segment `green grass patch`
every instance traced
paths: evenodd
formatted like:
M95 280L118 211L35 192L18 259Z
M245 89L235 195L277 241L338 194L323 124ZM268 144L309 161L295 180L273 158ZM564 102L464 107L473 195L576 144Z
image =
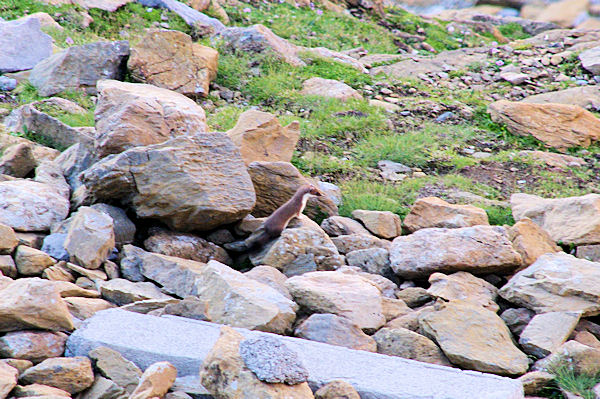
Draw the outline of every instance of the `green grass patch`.
M56 143L52 140L47 137L37 133L38 132L30 131L25 127L23 127L23 131L19 132L11 132L10 135L17 137L21 137L37 143L47 147L53 148L61 152L67 149L63 146Z
M527 38L531 36L525 32L520 24L512 22L514 23L503 24L505 25L499 25L498 29L503 36L510 40L519 40Z
M226 106L216 110L213 112L207 114L207 122L212 131L224 132L234 127L240 115L244 110L244 109L232 106Z
M600 374L595 375L579 374L575 373L567 364L560 364L552 365L549 369L549 371L556 376L552 386L546 387L542 393L551 398L562 398L563 396L556 387L558 387L587 399L594 399L595 396L592 389L596 384L600 383Z
M482 204L475 204L475 205L485 210L488 216L489 223L492 225L507 225L511 226L515 224L515 221L513 217L511 208L507 207L494 206L490 206Z
M312 175L333 174L343 174L351 172L357 169L357 168L353 161L341 159L335 156L326 154L312 152L308 151L301 156L296 156L292 159L292 163L300 170L305 173Z
M69 126L76 127L89 127L95 125L94 113L94 109L86 110L85 114L70 113L54 105L45 103L40 103L34 107L39 111L47 114L58 119L59 120Z

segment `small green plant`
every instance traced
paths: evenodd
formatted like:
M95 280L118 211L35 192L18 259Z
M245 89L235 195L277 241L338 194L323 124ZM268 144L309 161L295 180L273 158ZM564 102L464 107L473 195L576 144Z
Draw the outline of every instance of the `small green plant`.
M520 24L516 23L507 23L509 24L499 25L498 29L502 35L508 39L513 40L519 40L527 38L531 36L525 32Z
M512 214L512 210L508 207L492 206L481 204L477 205L485 210L488 216L489 223L492 225L508 225L510 226L514 225L515 221Z
M61 152L67 149L63 146L59 145L49 138L38 133L30 130L25 126L23 126L23 130L20 132L11 132L10 134L16 137L21 137L37 143L47 147L53 148Z
M580 396L586 399L594 399L595 397L592 389L596 384L600 383L600 374L592 375L575 373L569 365L561 362L550 366L548 371L555 375L554 384L548 387L543 392L551 397L563 397L557 395L558 393L556 387Z

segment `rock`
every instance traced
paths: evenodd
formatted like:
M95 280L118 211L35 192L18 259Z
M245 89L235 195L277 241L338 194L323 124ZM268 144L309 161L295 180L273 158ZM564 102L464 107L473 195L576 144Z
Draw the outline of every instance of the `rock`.
M596 298L600 295L596 282L599 278L599 264L562 253L540 255L537 261L527 268L515 274L499 292L501 297L515 304L533 310L537 313L564 311L582 312L582 317L592 316L600 313L600 307Z
M136 232L136 225L127 217L126 213L123 209L106 204L98 203L91 205L92 209L99 211L108 215L113 219L113 229L115 237L115 245L121 245L132 243Z
M451 204L439 198L433 197L425 197L417 200L404 220L404 225L408 231L413 232L420 229L436 227L441 228L455 228L468 227L478 225L489 225L487 214L483 209L470 205L459 205Z
M589 194L584 196L552 199L546 199L538 196L520 193L511 195L511 206L514 218L518 220L527 217L547 232L554 241L569 244L579 245L600 243L600 207L600 194Z
M359 395L351 384L342 380L335 380L330 382L318 389L315 393L315 399L360 399Z
M40 30L41 25L39 20L33 18L21 20L0 22L0 58L0 73L12 72L31 69L39 62L52 55L52 38Z
M561 248L551 238L548 233L528 218L523 218L508 230L510 240L511 240L515 249L521 256L524 266L528 266L535 262L541 255L548 253L561 252Z
M80 207L76 213L72 216L72 221L69 226L67 235L64 246L70 256L71 261L84 267L90 269L98 269L111 253L115 245L115 238L113 228L113 219L106 214L89 207Z
M20 274L28 276L39 275L47 268L57 263L49 255L42 251L22 245L20 245L15 252L15 262L17 269Z
M47 58L35 65L29 77L31 84L36 87L40 96L50 96L68 90L84 89L91 94L96 94L96 82L105 79L122 79L125 71L124 64L126 58L129 54L129 45L127 41L117 41L115 42L98 42L68 48Z
M17 277L17 269L12 257L9 255L0 255L0 273L5 276L14 279Z
M61 195L52 187L48 185L36 182L26 180L0 181L0 223L7 225L18 231L47 231L55 223L64 220L68 214L69 210L69 201Z
M38 363L48 358L63 356L67 335L60 332L16 331L18 332L10 332L0 338L0 356L7 358L23 359Z
M120 198L121 203L132 206L139 218L156 218L167 224L171 229L181 231L199 230L206 231L221 225L234 222L244 217L254 206L256 198L252 184L239 153L229 138L219 133L200 133L193 136L180 136L161 144L133 148L115 156L106 158L93 165L83 175L83 180L91 195L98 200Z
M402 222L399 216L389 211L378 211L356 210L352 212L352 217L361 221L370 232L381 238L392 239L402 234Z
M11 91L17 88L18 82L16 79L9 78L5 76L0 76L0 91Z
M360 223L350 218L339 216L330 216L322 221L321 228L330 236L334 237L342 235L357 234L363 234L370 235L369 231L363 227Z
M349 266L354 266L359 267L367 273L377 274L389 278L395 276L390 266L389 253L386 249L380 248L368 248L349 252L346 255L347 262Z
M0 223L0 254L11 254L19 242L17 237L13 229L9 226Z
M99 95L95 112L97 136L96 150L100 158L110 154L117 154L134 147L161 143L177 136L208 132L204 110L192 100L176 92L150 85L120 82L113 80L99 81L97 87Z
M118 399L127 397L125 390L112 381L100 376L96 376L93 385L87 390L81 394L80 399L89 399L110 398L114 398Z
M177 369L170 363L165 361L156 363L147 368L141 376L139 384L129 397L132 399L147 399L164 396L174 383L177 375Z
M65 330L69 331L74 328L71 316L68 311L67 307L55 287L54 283L36 278L21 278L0 289L0 331L7 332L28 329L39 329L56 331Z
M475 274L486 274L500 272L510 272L522 263L520 256L513 248L510 242L505 228L498 226L475 226L453 229L434 228L422 229L410 235L397 237L392 243L390 254L391 267L397 275L406 278L420 278L425 277L435 272L445 273L459 271L465 271Z
M308 372L298 358L297 353L291 350L280 341L272 337L261 337L253 339L248 339L241 342L239 348L239 353L246 367L252 371L259 380L269 383L285 383L289 385L296 385L306 382L308 377Z
M68 235L64 233L55 233L49 235L44 238L43 244L41 250L51 257L59 261L66 261L70 260L69 254L65 248L65 241Z
M182 391L176 391L168 393L165 395L165 399L193 399L191 396L186 393Z
M534 369L541 371L547 371L547 366L554 364L568 364L570 370L577 374L594 374L600 371L600 350L581 344L575 341L568 341L557 349L549 356L539 361L534 365Z
M85 357L74 357L70 358L64 357L57 357L55 358L47 359L39 364L28 369L19 377L21 381L32 384L37 383L41 383L64 390L72 394L80 392L90 387L95 382L90 360Z
M600 121L592 114L579 106L562 104L531 104L502 100L491 104L487 109L493 121L506 124L509 131L514 134L521 136L532 136L549 146L564 152L568 148L576 146L588 147L592 142L600 139Z
M430 276L428 281L431 285L427 291L432 297L441 298L447 301L460 300L476 305L482 306L489 310L496 312L500 309L496 301L499 292L496 287L482 279L475 277L471 274L466 272L457 272L450 275L445 275L441 273L435 273Z
M582 246L578 246L576 252L576 256L579 258L586 259L595 262L600 262L600 245L584 245Z
M409 287L396 292L396 297L404 301L409 307L414 308L421 306L433 300L433 298L427 290L423 288L419 287Z
M519 336L528 324L533 317L534 317L535 313L528 309L524 308L509 308L504 311L500 316L505 323L511 331L515 336Z
M7 148L3 153L0 159L0 173L20 178L26 177L36 166L36 162L33 153L33 149L31 145L26 143L22 143Z
M115 11L122 6L133 1L134 0L71 0L73 4L77 4L86 9L93 8L97 8L106 11L111 12Z
M100 269L95 270L91 270L68 262L64 262L64 267L71 271L80 275L88 278L93 281L98 280L102 280L104 281L108 279L107 274Z
M544 9L541 13L537 15L535 19L542 22L552 22L566 28L574 26L582 13L585 13L589 5L589 0L563 0L551 4L544 8Z
M588 164L584 159L577 157L567 155L563 154L552 153L543 151L530 151L526 150L524 151L520 151L517 155L520 157L530 157L536 160L538 160L549 166L555 167L566 168L576 166L584 166Z
M169 299L170 297L164 294L153 284L149 282L140 282L134 283L124 279L114 279L103 283L100 288L103 298L120 306L126 304L142 300L151 299Z
M206 263L210 260L215 260L230 265L233 263L227 252L222 248L195 235L168 231L163 229L151 229L149 238L144 241L144 247L149 251L179 258L194 260L199 262Z
M285 275L275 268L270 266L263 265L261 266L257 266L253 268L249 271L244 273L245 276L264 284L267 285L276 290L288 299L293 300L289 292L285 286L285 281L288 279Z
M78 285L65 281L52 281L55 288L63 298L70 297L99 298L101 294L97 291L95 286L89 289L83 288Z
M300 136L300 127L298 122L293 122L283 128L278 119L272 114L251 109L241 114L236 124L227 134L240 150L244 162L248 165L254 161L275 162L291 162L293 154Z
M311 340L358 350L364 350L372 352L376 352L377 346L375 341L369 336L364 333L360 328L345 317L338 316L333 314L323 314L315 313L302 322L294 331L294 335L298 337Z
M528 80L530 76L524 73L512 72L502 72L501 74L500 72L500 77L504 80L514 85L519 85L523 83Z
M579 320L580 316L580 312L550 312L535 315L522 332L519 339L519 343L523 349L524 352L537 358L542 358L548 356L567 340L573 331Z
M335 205L339 207L342 203L342 195L341 188L335 184L321 181L317 181L317 186L322 193L332 201Z
M139 0L139 3L146 7L158 7L167 9L177 14L191 27L208 27L211 32L217 33L227 28L218 19L209 17L202 13L197 11L185 4L175 0Z
M0 366L0 397L6 398L16 385L19 373L19 372L16 368L12 367L5 363L1 363Z
M425 336L430 338L438 344L451 362L463 368L503 375L522 375L528 370L528 358L512 342L510 332L500 317L493 312L476 305L461 301L453 301L441 305L438 310L421 314L419 318L419 325Z
M21 374L27 369L33 366L33 364L31 361L20 359L1 359L0 363L8 365L17 369L19 373L19 375Z
M101 310L109 309L114 307L114 305L104 299L96 298L72 297L68 297L64 299L67 304L69 310L72 315L78 319L84 320L93 316L97 312Z
M133 363L122 356L119 352L104 346L101 346L89 352L88 356L93 360L94 364L102 376L113 381L127 392L132 393L138 385L142 376L142 371Z
M354 251L372 248L382 248L388 250L391 246L389 241L383 240L368 234L352 234L348 235L342 235L332 238L331 240L341 254L346 254Z
M173 30L153 29L146 32L138 44L131 49L131 53L127 62L127 66L133 78L138 81L174 91L191 97L208 96L210 82L215 79L217 72L218 52L212 48L193 42L191 37L185 33Z
M313 77L303 82L303 88L299 94L305 95L320 96L337 99L343 101L347 101L351 99L362 99L362 95L347 84L336 80L320 78L321 77Z
M385 318L382 313L381 294L379 290L367 280L361 277L332 271L317 271L290 278L286 282L286 286L297 303L311 313L331 313L345 317L362 329L377 329L385 323Z
M546 372L538 371L533 371L525 374L519 378L523 385L525 395L534 395L541 391L541 389L547 386L551 382L555 379L554 375Z
M381 292L382 298L394 298L395 300L394 293L398 290L398 286L394 282L387 278L377 274L368 273L363 271L358 267L346 266L341 266L336 271L341 273L358 276L368 281L377 288Z
M600 349L600 340L593 335L593 334L588 331L575 331L573 339L578 342L596 349Z
M568 104L577 105L583 108L596 104L600 104L600 91L597 86L579 86L557 91L553 91L545 93L529 96L520 101L524 103L533 103L540 104L549 103Z
M372 106L376 107L380 107L391 113L393 113L401 110L401 107L396 104L389 102L372 99L369 100L369 105ZM382 172L381 174L384 179L389 180L394 180L395 175L389 174L385 174Z
M184 317L197 320L203 320L208 321L209 319L207 315L207 303L192 296L191 297L187 297L182 300L175 303L168 303L162 310L162 315L172 315Z
M70 393L63 390L46 385L40 384L31 384L23 386L17 385L14 389L13 393L15 397L43 397L47 399L52 398L61 398L59 397L71 398Z
M397 329L383 328L373 335L373 339L377 342L377 352L383 354L411 359L427 363L437 364L447 366L451 366L449 361L437 345L428 338L406 329Z
M292 164L285 162L252 162L248 167L248 173L249 173L256 192L256 205L251 213L256 217L270 216L273 212L290 199L301 186L312 182L304 177ZM315 218L320 215L332 216L337 214L338 210L334 203L327 197L322 196L320 197L309 198L305 211L311 218Z

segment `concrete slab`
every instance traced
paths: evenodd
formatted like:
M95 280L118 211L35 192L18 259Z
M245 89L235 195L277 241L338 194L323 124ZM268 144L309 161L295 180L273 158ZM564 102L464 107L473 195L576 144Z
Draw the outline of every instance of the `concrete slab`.
M359 351L291 337L286 337L255 331L236 329L247 337L256 337L266 334L283 340L287 346L296 351L309 373L309 384L315 389L335 379L344 379L355 387L363 399L524 399L522 386L519 381L493 375L461 370L363 351ZM219 336L220 325L206 322L172 316L157 317L130 312L120 309L110 309L97 313L70 336L67 342L67 356L87 355L90 350L103 345L114 349L143 369L157 361L169 361L177 367L180 376L197 376L201 363Z

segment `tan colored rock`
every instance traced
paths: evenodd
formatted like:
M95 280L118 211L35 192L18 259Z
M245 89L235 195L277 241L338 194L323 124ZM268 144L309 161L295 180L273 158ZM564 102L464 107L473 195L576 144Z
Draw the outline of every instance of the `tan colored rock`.
M508 238L508 234L505 228L498 226L475 226L454 229L432 228L419 230L410 235L397 237L392 243L390 254L391 267L397 275L406 278L421 278L426 277L435 272L449 273L459 271L466 271L473 274L508 273L514 270L521 265L521 257L513 248Z
M314 313L296 327L294 335L298 337L311 340L358 350L363 350L373 352L377 352L377 345L373 338L364 333L360 328L345 317L343 317L328 313L329 314Z
M128 393L132 393L136 389L140 383L140 379L142 376L142 371L132 362L126 359L118 352L107 347L101 346L90 351L89 356L93 361L95 366L101 375L113 381L119 386L125 389Z
M380 239L370 234L352 234L348 235L342 235L330 238L341 254L347 254L354 251L372 248L381 248L389 250L391 246L390 242L386 240Z
M574 340L582 344L596 349L600 349L600 340L593 335L593 334L588 331L576 331L574 334Z
M19 18L19 20L36 19L40 22L40 26L43 28L48 28L55 29L61 31L65 29L53 19L48 13L42 12L36 12L23 17Z
M143 300L152 299L157 299L161 300L172 299L167 295L163 294L155 285L149 282L142 282L134 283L125 279L117 278L119 279L113 279L103 283L100 288L102 296L105 299L120 306L126 304Z
M351 213L353 218L361 221L370 232L379 237L389 239L394 238L402 234L402 222L399 216L391 212L387 211L356 210Z
M397 298L403 300L408 306L412 308L416 308L426 304L426 303L431 302L433 298L426 289L419 287L408 287L396 292L395 295Z
M192 260L199 262L206 263L211 260L215 260L225 264L231 265L233 261L224 249L198 236L190 234L174 232L168 230L156 228L149 231L149 236L144 242L144 247L149 251L169 256Z
M586 259L595 262L600 262L600 243L595 245L588 245L578 246L576 252L576 256L579 258ZM7 276L9 274L3 273ZM10 274L9 277L13 277Z
M330 382L318 389L315 393L315 399L360 399L359 395L356 391L351 384L342 380L336 380Z
M67 335L59 332L16 331L18 332L10 332L0 338L0 355L4 358L10 358L30 360L34 363L38 363L48 358L62 356L64 352Z
M303 88L300 94L305 95L321 96L330 98L334 98L343 101L347 101L351 99L362 99L362 95L357 91L348 85L342 82L336 80L320 78L321 77L313 77L303 82Z
M91 289L84 288L72 283L64 281L52 281L53 285L58 292L63 298L72 297L99 298L100 294L96 289L96 288L93 284Z
M480 305L496 313L499 309L499 305L495 302L498 296L498 291L496 287L484 280L476 277L469 273L465 272L457 272L450 275L446 275L441 273L435 273L430 276L428 281L431 285L427 291L431 296L443 299L447 301L460 300L476 305Z
M23 386L17 385L13 392L14 396L18 398L23 397L62 397L71 398L70 393L61 389L55 388L47 385L39 384L31 384Z
M491 104L488 109L493 121L506 124L509 131L514 134L521 136L532 136L551 147L564 151L568 148L578 146L588 147L591 143L600 139L600 121L591 113L576 105L556 104L531 104L502 100Z
M411 308L407 306L407 305L403 300L394 298L389 298L384 296L382 299L382 310L386 321L389 321L413 312Z
M377 352L383 354L411 359L423 362L437 364L447 366L451 366L449 361L437 345L428 338L407 329L396 329L382 328L373 335L373 339L377 342Z
M93 385L79 396L78 395L78 399L87 399L110 398L114 398L123 399L127 397L127 394L124 389L118 386L117 384L110 380L100 376L96 376Z
M600 194L589 194L584 196L552 199L546 199L538 196L520 193L511 195L511 206L514 218L518 220L527 217L547 232L554 241L569 244L580 245L600 243Z
M596 85L590 85L588 86L584 86L574 87L563 90L549 92L526 97L520 102L529 103L535 103L539 104L550 103L568 104L577 105L583 108L585 108L591 105L600 103L600 91Z
M215 79L217 72L218 52L212 48L193 42L189 35L175 30L151 29L142 37L137 45L132 48L127 64L129 70L135 80L178 92L187 96L196 97L208 97L210 82Z
M558 2L549 4L541 13L537 15L535 19L538 21L547 22L552 22L566 28L574 27L574 24L582 13L586 12L589 6L590 2L589 0L563 0Z
M111 80L99 81L97 86L99 94L95 113L97 134L96 139L96 149L100 157L115 153L120 153L125 150L133 147L161 143L177 136L194 134L208 131L204 110L192 100L178 93L151 85L128 83Z
M177 369L170 363L165 361L155 363L148 367L141 376L140 381L138 385L131 395L129 399L149 399L164 396L172 386L177 376Z
M37 365L26 370L20 378L21 381L32 384L36 383L40 383L61 389L73 394L80 392L91 386L94 380L90 359L86 357L54 357L56 358L47 359Z
M389 279L383 276L363 271L362 268L350 266L343 266L335 270L341 273L358 276L368 281L376 287L381 292L382 298L396 299L394 294L398 289L397 285ZM388 304L382 306L387 306L386 315L396 310L400 309L405 310L404 304L397 302L391 305L388 301Z
M76 213L71 217L72 221L69 226L67 235L64 246L70 256L71 261L89 269L98 269L108 257L111 253L115 245L115 237L113 227L113 219L104 213L89 207L80 207Z
M360 223L350 218L339 216L331 216L331 217L324 219L321 224L321 227L328 235L333 237L342 235L357 234L363 234L370 235L369 231L363 227Z
M1 358L0 363L6 364L17 369L19 373L19 375L23 373L24 371L33 366L33 364L31 361L20 359L2 359Z
M244 273L245 276L264 284L265 284L273 288L279 292L287 298L291 300L293 299L285 286L285 282L287 278L282 272L275 268L271 266L261 265L263 266L257 266L248 271Z
M49 255L42 251L22 245L19 245L15 253L15 262L18 272L23 275L30 276L39 275L47 268L57 263Z
M525 353L529 354L538 358L542 358L548 356L567 340L575 328L579 320L580 316L580 312L550 312L535 315L520 335L519 343Z
M9 226L0 223L0 254L11 254L19 242L19 241L13 229Z
M65 281L73 283L75 282L75 278L68 268L63 265L67 263L62 261L52 266L51 266L43 270L42 274L42 278L54 281Z
M518 155L520 157L530 157L543 163L549 166L556 167L564 168L584 166L588 163L583 159L578 157L562 154L560 154L542 151L533 151L525 150L519 152Z
M0 272L5 276L13 279L17 277L17 269L13 259L10 255L0 255Z
M19 372L16 368L12 367L5 363L0 363L0 397L4 398L8 397L9 394L17 384Z
M459 205L451 204L437 197L425 197L417 200L404 220L404 225L408 231L413 232L420 229L433 227L446 228L456 228L473 226L478 225L489 225L487 214L483 209L470 205Z
M557 245L547 232L528 218L522 218L513 226L508 229L509 237L512 242L515 249L521 256L524 266L528 266L535 262L541 255L548 253L561 252L561 248Z
M362 277L331 271L317 271L290 278L286 281L286 286L295 300L300 306L313 313L330 313L346 317L362 329L377 329L385 323L385 318L383 314L381 292L371 283Z
M114 305L104 299L96 298L72 297L68 297L64 299L67 304L69 310L72 315L78 319L83 320L91 317L97 312L101 310L109 309L115 307Z
M214 396L224 399L241 399L248 397L267 399L313 399L312 391L306 382L295 385L289 385L282 383L265 383L259 380L253 372L245 366L239 351L240 344L244 339L243 335L228 327L222 327L220 336L212 349L206 357L200 370L200 376L201 384Z
M551 382L555 379L554 375L546 372L540 371L533 371L525 374L519 378L523 385L525 395L533 395L538 393Z
M313 182L302 175L291 163L283 162L252 162L248 167L248 173L249 173L256 192L256 205L252 212L253 216L257 217L268 216L292 197L299 187ZM324 215L328 216L337 215L338 209L331 199L325 196L309 198L306 208L304 212L310 217L315 218L320 215Z
M65 268L77 274L88 278L93 281L96 280L102 280L104 281L108 279L108 277L106 273L100 269L94 270L87 269L83 267L73 264L69 262L60 262L63 263ZM102 264L105 265L107 261Z
M22 143L10 147L5 150L0 158L0 173L19 178L24 178L36 167L36 161L33 152L33 146L27 143Z
M571 340L562 345L549 356L535 363L534 368L540 371L548 371L547 367L553 364L568 364L570 369L577 374L582 373L592 375L600 372L600 350L582 344Z
M513 344L510 332L500 317L485 308L462 301L452 301L441 305L434 311L422 313L419 318L419 323L424 335L432 339L440 346L444 353L452 363L463 368L502 375L522 375L528 370L528 357Z
M269 113L256 110L248 110L241 114L236 124L227 134L240 150L246 166L255 161L274 162L290 162L300 136L300 130L299 123L295 121L284 127L280 123L278 119L273 115Z

